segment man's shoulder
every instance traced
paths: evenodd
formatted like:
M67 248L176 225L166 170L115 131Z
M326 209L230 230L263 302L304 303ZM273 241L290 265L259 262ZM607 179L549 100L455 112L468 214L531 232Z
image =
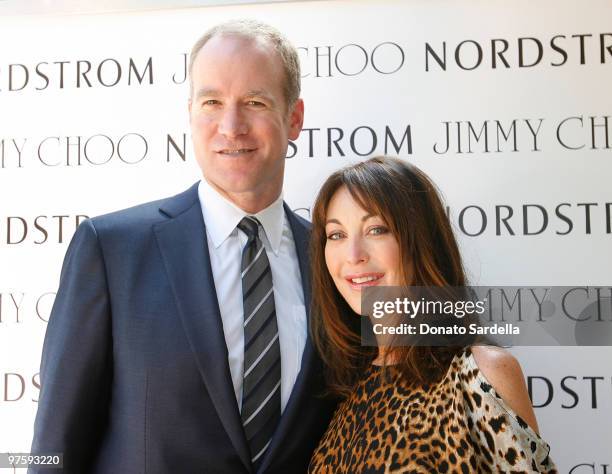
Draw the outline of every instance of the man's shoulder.
M121 230L126 231L134 231L147 228L160 222L166 221L169 217L173 217L190 208L195 204L199 202L197 190L198 184L196 183L186 190L173 196L144 203L91 218L91 222L98 232L117 231Z
M297 212L291 209L289 205L285 201L285 210L288 217L291 225L295 224L303 228L306 232L310 232L312 226L311 222L304 218Z

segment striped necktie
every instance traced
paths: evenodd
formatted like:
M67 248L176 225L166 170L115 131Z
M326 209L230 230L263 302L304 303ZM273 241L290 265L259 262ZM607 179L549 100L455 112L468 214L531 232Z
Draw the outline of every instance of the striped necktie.
M255 217L247 216L242 219L237 227L247 235L248 240L243 250L241 267L244 319L244 364L242 405L241 416L251 454L253 465L257 469L269 444L280 418L281 406L281 367L279 338L276 318L271 270L264 246L258 234L259 222Z

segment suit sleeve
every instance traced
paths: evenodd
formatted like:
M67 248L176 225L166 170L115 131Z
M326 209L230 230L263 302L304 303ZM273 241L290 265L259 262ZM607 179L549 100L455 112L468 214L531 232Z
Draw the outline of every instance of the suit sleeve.
M63 469L47 469L31 468L28 473L84 473L89 472L98 450L107 421L112 377L112 351L110 299L103 255L95 228L91 221L87 220L79 226L68 248L61 271L60 284L49 320L44 341L40 374L41 386L37 415L35 420L32 453L46 454L53 453L63 453Z

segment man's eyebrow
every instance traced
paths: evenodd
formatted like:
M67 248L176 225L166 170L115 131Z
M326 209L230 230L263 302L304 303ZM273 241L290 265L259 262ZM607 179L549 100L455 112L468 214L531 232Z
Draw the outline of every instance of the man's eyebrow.
M204 96L211 97L217 97L221 94L218 90L210 88L201 88L196 92L195 97L195 98L199 98Z
M274 97L263 89L254 89L247 91L245 97L251 98L256 97L260 97L265 99L273 103L275 102ZM219 90L211 88L200 88L196 93L194 97L197 99L203 97L219 97L221 94Z
M247 92L245 96L248 97L261 97L273 102L274 100L273 96L266 91L262 89L254 89L247 91Z
M268 95L268 93L263 89L251 89L247 91L246 95Z

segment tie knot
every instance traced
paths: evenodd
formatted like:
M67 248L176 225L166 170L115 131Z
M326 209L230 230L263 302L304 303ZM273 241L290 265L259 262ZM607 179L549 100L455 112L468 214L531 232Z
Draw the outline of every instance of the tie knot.
M240 222L237 227L246 234L249 240L253 240L254 238L258 237L258 231L259 221L255 217L251 216L245 216Z

